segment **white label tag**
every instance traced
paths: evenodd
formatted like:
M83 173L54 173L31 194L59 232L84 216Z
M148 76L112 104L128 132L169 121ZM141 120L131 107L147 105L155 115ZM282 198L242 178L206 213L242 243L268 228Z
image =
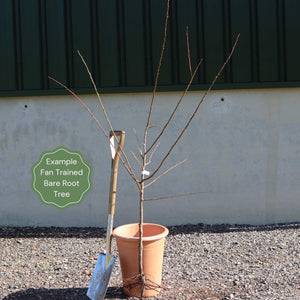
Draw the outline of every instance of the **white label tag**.
M141 173L142 175L146 175L146 176L150 175L150 172L145 170L144 169Z
M116 154L116 152L114 144L114 137L113 135L110 139L110 146L112 158L113 160Z

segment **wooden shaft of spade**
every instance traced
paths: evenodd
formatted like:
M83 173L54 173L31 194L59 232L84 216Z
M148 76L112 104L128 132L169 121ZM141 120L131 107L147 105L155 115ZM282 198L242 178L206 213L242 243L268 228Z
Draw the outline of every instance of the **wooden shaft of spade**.
M106 252L107 254L111 252L111 237L113 226L113 218L115 210L116 193L117 185L117 181L118 169L120 153L121 153L125 138L125 131L116 130L116 131L110 133L110 145L112 157L111 166L110 189L109 194L108 217L107 229L106 244ZM116 148L114 145L114 140L118 137L117 144Z

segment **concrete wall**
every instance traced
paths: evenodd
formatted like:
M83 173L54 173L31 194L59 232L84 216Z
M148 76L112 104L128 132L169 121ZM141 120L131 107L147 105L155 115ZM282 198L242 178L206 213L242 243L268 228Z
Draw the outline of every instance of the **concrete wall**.
M152 186L146 193L146 197L155 197L202 191L213 191L206 194L145 203L145 221L156 222L167 225L191 223L239 223L258 224L300 221L300 89L275 89L271 90L251 90L217 91L210 94L191 126L167 162L164 170L187 157L187 162L172 171ZM72 96L58 97L44 97L0 98L0 225L41 226L106 226L106 219L110 170L110 151L106 140L84 108ZM31 188L31 168L43 151L54 149L59 146L64 146L72 150L80 151L93 169L92 179L93 189L86 196L82 204L62 210L43 205ZM129 151L136 150L136 139L131 128L136 129L141 139L146 118L146 114L151 94L139 94L103 95L103 101L115 129L122 129L126 131L125 149L134 166L138 169L136 164ZM115 225L138 221L138 193L134 184L120 164L118 183ZM148 170L153 170L178 134L180 129L202 96L202 92L191 92L186 97L176 118L164 136ZM153 138L176 102L181 93L159 93L154 111L149 141ZM90 95L82 97L100 120L104 120L96 98ZM105 129L109 130L107 125L103 122Z

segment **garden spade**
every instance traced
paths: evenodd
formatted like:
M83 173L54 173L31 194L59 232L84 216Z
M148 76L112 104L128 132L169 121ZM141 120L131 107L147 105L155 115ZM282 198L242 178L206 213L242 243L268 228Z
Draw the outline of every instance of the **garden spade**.
M109 281L113 267L115 259L110 253L111 251L111 237L113 226L113 219L115 208L116 193L117 181L119 158L124 143L125 135L125 131L115 131L110 133L110 146L112 158L111 165L110 189L109 194L108 217L107 224L106 249L105 253L100 253L97 261L93 276L91 280L89 288L87 292L88 297L93 300L103 300L105 296L108 286ZM115 137L119 137L118 146L115 148L114 143Z

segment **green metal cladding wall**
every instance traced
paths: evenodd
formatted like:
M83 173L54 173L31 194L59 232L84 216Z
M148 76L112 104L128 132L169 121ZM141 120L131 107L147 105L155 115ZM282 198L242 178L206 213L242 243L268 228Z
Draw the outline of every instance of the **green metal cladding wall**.
M91 69L97 85L105 92L144 91L151 90L162 43L166 5L166 0L0 0L0 96L32 94L58 94L62 92L58 86L47 79L49 74L79 92L91 92L91 86L87 75L75 50L80 50ZM200 58L204 57L204 62L193 84L193 89L205 88L212 79L229 52L237 34L242 33L233 58L218 82L216 88L240 88L300 86L300 24L299 20L300 0L171 0L169 25L166 52L159 82L160 87L165 90L181 89L189 80L186 39L186 25L189 29L191 58L194 67Z

